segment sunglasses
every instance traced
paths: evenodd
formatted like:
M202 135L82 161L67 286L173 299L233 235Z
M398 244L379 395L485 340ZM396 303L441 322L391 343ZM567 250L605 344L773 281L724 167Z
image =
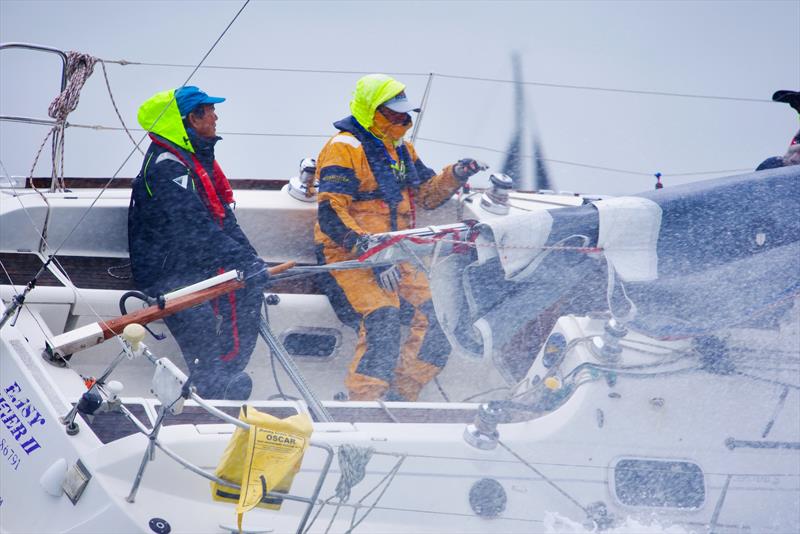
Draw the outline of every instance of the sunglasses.
M403 124L410 120L410 115L407 113L402 113L394 111L383 105L378 106L378 111L391 122L395 124Z

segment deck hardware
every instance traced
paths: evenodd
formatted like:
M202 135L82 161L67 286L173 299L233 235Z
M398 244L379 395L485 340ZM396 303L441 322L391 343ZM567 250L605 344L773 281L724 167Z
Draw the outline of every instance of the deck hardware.
M549 390L554 392L560 390L563 385L561 378L555 375L551 375L546 377L543 382L545 387Z
M165 519L159 518L152 518L148 523L151 530L157 534L169 534L171 531L171 527L169 523Z
M506 509L507 497L506 493L502 485L496 480L492 478L483 478L472 485L469 492L469 503L474 513L480 517L493 518L497 516Z
M605 503L601 501L598 501L593 503L588 504L586 508L587 516L587 522L583 525L588 529L603 531L607 530L613 527L615 523L615 519L613 514L609 513L608 509Z
M600 360L606 362L614 362L618 361L621 355L622 351L621 347L617 344L607 342L607 336L595 336L591 338L590 347L593 354Z
M120 410L132 424L136 426L142 434L148 437L148 442L138 471L126 501L130 503L135 502L136 495L148 463L154 459L155 449L159 448L165 455L190 471L209 480L240 490L240 485L224 480L188 461L158 441L158 434L166 418L171 412L168 406L163 404L159 407L157 418L152 430L146 427L120 402ZM326 455L318 480L310 497L305 497L289 494L277 494L270 492L268 496L305 503L307 507L301 519L297 530L298 534L303 532L330 469L334 454L332 447L326 443L310 442L310 447L323 449ZM195 402L209 413L225 422L244 429L250 429L248 424L223 412L210 404L191 388L186 388L186 396ZM143 356L156 367L160 360L145 344L139 341L133 340L131 348L138 355ZM134 329L139 333L143 336L143 329Z
M119 353L95 382L88 391L83 394L79 400L66 415L58 419L64 426L68 435L73 436L79 433L80 428L75 419L79 412L86 416L91 416L101 408L107 411L118 408L121 404L119 397L123 385L117 381L105 382L124 358L133 355L137 355L140 351L139 345L144 337L145 330L141 325L134 323L126 326L123 332L123 338L128 342L128 347ZM106 399L106 405L102 407L104 395ZM45 354L49 353L46 349Z
M483 450L493 450L497 445L499 434L497 427L498 423L502 421L502 410L496 405L492 403L484 403L479 406L473 423L467 425L464 431L464 438L467 443L476 448Z
M738 440L732 437L730 437L725 440L725 444L728 449L733 450L737 448L771 449L781 449L800 450L800 442L767 441L743 440Z
M627 328L615 318L611 317L604 326L604 331L609 335L615 338L620 339L626 336L628 332Z
M162 404L158 409L158 415L154 426L151 432L147 434L148 442L130 492L126 499L127 502L134 503L137 492L147 466L148 462L154 460L156 441L165 417L168 412L168 408Z
M19 315L28 293L34 289L38 278L45 270L50 260L48 260L34 277L28 282L23 291L12 298L10 303L5 309L3 313L0 317L0 330L12 317ZM16 323L16 318L12 325Z
M143 302L145 306L149 306L155 304L159 306L159 308L164 309L166 305L166 299L164 295L160 293L156 298L151 297L140 291L128 291L119 298L119 307L121 315L126 315L130 312L127 311L126 304L127 300L132 297L137 298ZM156 339L160 341L166 339L166 335L165 334L152 331L147 325L142 327Z
M509 198L509 192L513 187L513 181L508 175L500 173L493 173L490 177L490 188L483 193L480 198L480 207L490 213L498 215L507 215L510 209Z
M315 175L317 163L314 158L308 157L301 160L299 170L299 175L290 178L286 190L291 197L303 202L316 202L317 197L316 192L317 183L315 180Z
M188 380L187 376L172 362L167 358L160 358L155 364L156 369L152 381L151 391L155 396L164 406L168 406L169 412L174 415L182 413L185 399L184 394L184 386Z
M81 497L92 476L80 459L67 471L62 487L64 492L74 506Z
M622 348L619 341L624 338L628 332L627 328L619 321L615 317L610 317L604 326L604 333L600 336L591 337L590 348L593 354L600 360L606 362L618 362L622 353Z
M62 486L66 478L67 468L67 461L63 458L59 458L43 473L39 480L39 482L45 492L54 497L60 497L63 492Z
M567 344L566 339L562 333L554 332L548 337L544 347L542 359L542 364L546 369L560 364L563 359L566 352Z

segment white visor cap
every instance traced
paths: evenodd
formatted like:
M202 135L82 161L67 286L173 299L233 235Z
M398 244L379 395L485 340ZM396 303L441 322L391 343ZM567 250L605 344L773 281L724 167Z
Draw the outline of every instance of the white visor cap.
M408 113L412 111L419 112L420 108L412 104L408 99L404 91L402 91L395 96L382 104L393 111L400 113Z

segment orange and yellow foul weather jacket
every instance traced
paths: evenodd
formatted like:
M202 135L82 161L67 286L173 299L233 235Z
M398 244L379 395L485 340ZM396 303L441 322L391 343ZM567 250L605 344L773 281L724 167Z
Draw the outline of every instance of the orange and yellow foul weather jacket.
M410 143L401 141L398 146L387 138L381 140L362 126L354 117L350 116L333 124L341 132L327 141L318 158L319 193L318 198L318 222L315 228L315 242L322 246L326 263L353 258L352 249L360 235L408 229L412 227L416 205L426 209L434 209L448 200L461 184L448 165L439 176L424 164Z

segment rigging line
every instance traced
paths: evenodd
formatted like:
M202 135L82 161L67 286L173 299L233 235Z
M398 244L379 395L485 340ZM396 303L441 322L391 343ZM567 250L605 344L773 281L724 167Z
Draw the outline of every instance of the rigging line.
M59 269L71 286L71 288L85 303L89 309L98 319L102 325L108 326L105 320L99 314L93 306L89 299L85 297L82 291L71 279L67 271L56 257L54 252L48 259L39 270L34 277L34 279L38 278L45 270L47 266L51 261L56 264ZM0 160L0 168L8 179L12 192L20 204L31 225L38 235L46 248L50 250L50 246L43 232L40 232L35 222L16 189L12 180L2 160ZM52 341L43 329L42 332L49 341ZM69 367L68 361L62 358L62 361ZM36 321L41 330L41 325ZM10 277L9 280L13 288ZM120 344L123 341L119 340Z
M455 517L476 518L474 513L440 511L438 510L410 508L402 508L390 506L374 506L375 510L398 512L404 513L403 512L419 514L424 514L448 516ZM514 521L530 523L543 523L545 520L520 517L512 517L502 516L503 520L508 521ZM350 507L357 508L358 504L346 503L342 503L341 507Z
M50 256L55 256L83 222L100 198L135 152L146 136L144 135L124 160L117 170L105 184L98 194L94 199L56 249ZM239 10L220 35L206 53L187 79L182 83L183 87L189 81L220 41L251 0L246 0ZM156 120L157 123L163 115L163 110L162 113Z
M30 316L34 321L38 327L43 336L47 341L52 343L52 338L48 335L48 331L44 328L35 314L31 313L30 312ZM8 278L13 292L17 297L18 293L14 287L14 284L8 272L2 262L0 260L0 265ZM69 367L69 363L67 360L63 360L66 366ZM23 307L20 307L17 313L21 313Z
M671 92L602 87L598 86L594 86L533 81L520 81L483 77L436 73L438 76L444 78L499 83L510 83L524 85L558 88L584 90L619 93L633 94L653 96L663 96L702 99L767 103L773 104L772 100L760 98L740 97Z
M739 371L735 371L734 374L757 381L761 381L775 385L781 386L798 390L800 390L800 386L783 382L781 381L763 377L753 374Z
M331 138L330 134L314 134L292 133L253 132L239 132L219 131L218 135L235 136L268 137L286 137L309 138ZM89 129L100 131L123 131L125 128L100 125L91 125L71 123L67 123L67 127ZM141 128L130 128L129 130L142 132L146 130Z
M394 480L406 458L405 456L400 456L393 467L384 477L357 502L359 507L353 507L353 514L351 520L351 526L346 532L349 534L366 519L379 503ZM356 516L359 509L367 498L377 489L383 484L383 487L371 504L357 521Z
M604 465L582 464L577 464L558 462L529 461L529 463L533 465L552 467L565 467L592 470L613 470L611 466ZM455 456L406 453L407 458L421 459L444 460L474 462L476 458ZM800 475L788 473L753 473L745 472L743 473L732 473L737 476L763 476L793 478L798 478ZM489 464L503 464L514 463L514 460L496 459L484 458L480 461ZM731 473L704 471L706 475L721 476L727 476ZM641 472L664 472L656 468L649 469L645 468L641 468ZM573 480L566 477L564 480Z
M375 509L380 507L377 506L381 499L392 483L406 457L405 454L398 455L392 454L388 454L391 456L397 456L397 460L390 470L368 491L360 498L356 504L347 503L347 499L340 498L336 504L333 513L326 529L325 533L329 532L337 515L342 507L349 506L353 508L353 512L350 522L350 526L345 532L349 534L360 524L364 521L369 514ZM313 524L317 519L325 506L329 504L337 495L335 494L324 500L320 499L318 503L314 503L320 505L313 519L303 532L307 534ZM384 486L370 506L364 505L364 501L381 486ZM356 519L357 511L366 506L367 508L360 518ZM386 454L374 450L373 454Z
M234 70L249 71L282 72L309 74L366 75L375 73L375 71L321 69L290 68L276 67L235 66L227 65L204 65L200 68L212 70ZM123 66L146 66L176 68L189 68L194 65L175 63L141 62L123 60L111 60L103 59L102 61ZM385 74L395 76L414 76L418 77L429 76L430 73L391 71L386 71Z
M44 263L35 276L34 279L41 275L47 267L51 260L55 259L57 254L70 238L85 219L107 189L139 147L139 145L147 136L143 135L139 142L135 144L134 148L127 156L117 170L112 176L104 185L85 211L83 212L78 220L59 245L49 256L48 260ZM245 2L202 58L196 67L182 85L185 86L210 54L250 2L250 0L245 0ZM89 304L89 308L102 325L108 326L105 320ZM76 293L83 298L80 292L71 280L62 266L56 261L60 269L76 290ZM154 125L160 120L167 108L166 106L153 123ZM13 184L10 174L6 173L13 189ZM118 341L122 344L122 339Z
M267 137L287 137L310 138L331 138L330 134L281 133L265 132L241 132L219 131L219 135L236 136ZM66 122L64 126L71 128L88 129L98 131L128 131L145 132L146 130L142 128L131 128L112 126L83 124ZM3 117L3 121L25 123L37 125L51 126L54 122L46 119L33 119L18 117Z
M117 116L124 130L136 149L143 155L146 154L142 150L137 142L136 142L124 121L120 113L114 98L107 72L106 65L102 60L100 61L106 85L111 102Z
M3 270L5 274L7 279L9 280L9 284L15 296L19 293L16 291L15 284L14 284L9 272L8 271L5 267L1 259L0 261L0 266Z
M776 405L773 411L772 416L767 423L763 432L762 433L761 438L764 439L767 437L773 426L775 421L781 412L789 392L789 387L784 387L779 397Z
M375 451L374 455L402 456L413 459L444 460L455 461L474 462L476 458L468 456L459 456L432 454L410 453L397 453L382 451ZM613 468L607 465L581 464L558 462L528 461L528 463L535 465L553 467L565 467L598 470L609 470ZM800 477L798 474L772 472L768 473L739 472L734 473L710 471L704 471L708 475L724 477L733 474L737 476L768 476L775 477L796 478ZM500 458L482 458L481 462L489 464L504 464L515 463L515 460L504 459ZM650 469L642 468L643 473L645 471L664 472L656 468ZM454 475L458 478L463 477L468 475ZM412 472L408 476L414 476ZM572 480L566 478L563 480Z
M438 378L438 376L435 376L433 380L439 392L445 401L446 402L451 402L451 400L445 391L440 382Z
M498 439L497 443L523 464L535 473L544 481L565 497L571 502L577 506L589 517L592 517L587 508L583 506L583 505L535 467L514 451L502 441Z
M449 79L523 85L580 90L672 97L748 102L765 103L774 103L770 100L761 98L741 97L660 91L641 90L631 89L535 81L525 81L433 72L385 72L393 76L405 76L424 77L432 75ZM203 65L203 69L302 73L307 74L364 75L373 73L373 71L323 69L265 67L218 65ZM103 59L102 61L123 66L146 66L176 68L188 68L192 65L175 63L142 62L123 60L111 60Z
M503 386L501 387L497 387L493 388L474 394L463 399L460 402L464 403L469 402L474 399L494 392L501 391L507 391L511 389L510 387Z
M635 175L652 177L654 173L608 167L550 158L537 158L535 155L523 154L518 157L528 159L536 159L547 162L593 169ZM511 153L509 151L480 145L464 144L429 138L419 137L419 140L433 143L459 147L477 149L507 155ZM675 173L662 172L662 176L669 176L673 177L686 176L752 171L752 168L739 168L735 169L731 169L708 171L698 171Z
M545 162L624 174L652 177L654 173L608 167L551 158L538 158L534 155L523 154L518 157L529 159L538 159ZM264 137L307 138L327 139L332 136L327 134L284 133L268 132L236 132L220 131L219 134L229 136ZM510 153L505 150L478 145L459 143L423 137L417 137L418 140L437 144L481 150L506 155ZM720 174L753 171L749 168L683 172L679 173L662 172L662 176L669 177L701 176L712 174ZM146 131L140 128L125 128L109 126L72 123L67 122L65 126L73 128L89 129L97 131ZM5 118L12 122L22 122L41 125L49 125L50 121L39 119Z

